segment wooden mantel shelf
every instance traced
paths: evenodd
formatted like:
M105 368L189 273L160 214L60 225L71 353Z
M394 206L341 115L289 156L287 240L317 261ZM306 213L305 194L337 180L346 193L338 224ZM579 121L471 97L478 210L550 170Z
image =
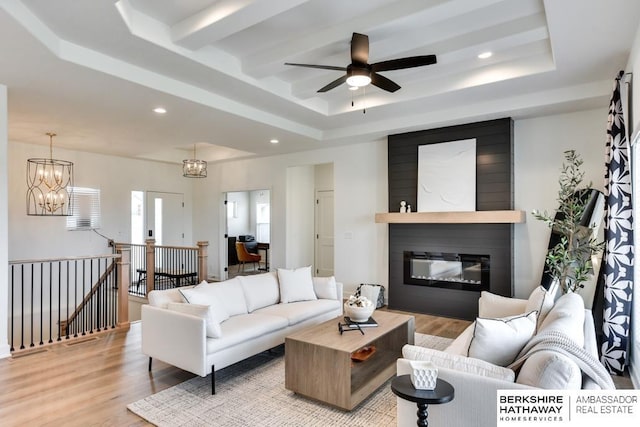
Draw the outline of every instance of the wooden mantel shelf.
M445 224L464 223L468 224L507 223L524 223L526 220L525 212L521 210L501 210L497 211L452 212L427 212L405 213L375 213L375 223L395 223L416 224L420 223L431 224Z

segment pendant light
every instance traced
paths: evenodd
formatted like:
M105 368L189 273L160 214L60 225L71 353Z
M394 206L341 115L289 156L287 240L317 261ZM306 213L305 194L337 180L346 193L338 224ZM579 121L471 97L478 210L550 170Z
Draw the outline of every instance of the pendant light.
M50 158L32 158L27 160L27 192L26 196L27 208L27 215L42 216L70 216L72 212L73 165L71 161L53 159L52 148L54 133L49 131L50 145Z
M202 160L198 160L196 156L196 144L194 144L194 154L192 159L183 160L183 176L190 178L207 178L207 162Z

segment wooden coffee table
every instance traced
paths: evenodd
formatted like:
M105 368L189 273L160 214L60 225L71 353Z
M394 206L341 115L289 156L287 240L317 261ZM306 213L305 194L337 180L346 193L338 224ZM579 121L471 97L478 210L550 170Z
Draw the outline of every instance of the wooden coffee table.
M285 388L307 397L347 410L354 408L396 373L396 360L401 357L401 350L403 345L414 342L415 321L413 316L381 311L376 311L373 315L379 326L371 328L363 328L364 336L356 331L345 332L342 336L338 329L338 323L345 320L337 318L294 333L285 339ZM352 353L372 345L376 350L364 361L352 361Z

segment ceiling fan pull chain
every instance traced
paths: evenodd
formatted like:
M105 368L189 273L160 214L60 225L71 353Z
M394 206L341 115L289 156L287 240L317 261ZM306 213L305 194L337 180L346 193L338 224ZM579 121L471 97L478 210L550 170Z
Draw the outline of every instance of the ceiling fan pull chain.
M363 114L366 114L366 87L363 87Z

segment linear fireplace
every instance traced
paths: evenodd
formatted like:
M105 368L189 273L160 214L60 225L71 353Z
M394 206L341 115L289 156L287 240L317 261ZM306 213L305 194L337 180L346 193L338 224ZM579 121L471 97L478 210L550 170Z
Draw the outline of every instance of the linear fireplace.
M454 253L404 251L404 284L415 285L474 291L490 290L490 256Z

